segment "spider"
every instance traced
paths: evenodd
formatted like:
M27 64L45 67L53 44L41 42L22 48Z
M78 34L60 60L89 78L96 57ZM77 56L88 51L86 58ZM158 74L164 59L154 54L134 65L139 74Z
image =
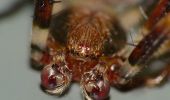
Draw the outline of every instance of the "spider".
M133 23L132 19L121 21L128 16L124 15L123 18L118 15L119 11L113 9L113 4L119 1L115 0L70 0L66 1L44 0L35 0L35 10L33 22L33 26L31 60L32 65L37 68L42 69L41 74L41 83L43 90L50 94L60 95L65 92L73 81L80 83L80 88L81 86L83 96L88 100L103 100L108 98L110 89L110 86L114 87L120 90L128 90L142 86L158 86L166 80L168 79L170 73L169 60L170 40L169 42L170 24L170 15L169 10L170 4L170 0L159 0L157 3L153 2L155 5L148 17L142 8L141 14L147 19L142 25L143 27L139 29L142 34L137 37L138 43L129 44L127 39L129 28L138 23ZM166 57L167 62L164 68L156 72L143 73L148 69L147 65L161 59L165 60ZM134 19L137 16L133 16Z

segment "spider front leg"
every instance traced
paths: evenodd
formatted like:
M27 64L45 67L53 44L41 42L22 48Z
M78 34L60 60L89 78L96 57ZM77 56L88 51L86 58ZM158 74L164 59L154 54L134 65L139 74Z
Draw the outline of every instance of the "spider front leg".
M146 29L148 34L142 39L132 52L128 58L129 62L131 66L137 66L138 71L136 71L137 74L139 70L140 71L145 67L141 67L141 66L145 66L148 62L150 62L152 58L159 58L159 56L160 56L168 52L169 52L169 45L170 29L169 24L170 26L170 20L169 7L170 1L168 0L160 0L153 11L150 15L147 21L144 26L144 30ZM127 73L127 77L131 76L130 72L128 75ZM156 53L159 52L159 54Z
M128 58L130 66L139 66L139 71L145 67L141 67L144 66L145 66L159 49L161 49L161 47L164 43L165 45L168 40L169 42L170 26L170 22L169 5L169 0L160 0L155 8L149 17L149 18L144 26L143 30L144 29L147 29L147 33L148 33L139 43L132 52ZM168 47L161 51L166 52L170 49ZM165 46L170 46L168 45L167 45Z
M144 78L144 85L151 87L154 87L159 86L168 81L169 81L170 73L170 63L169 63L164 67L166 68L164 68L159 72L155 75L151 76L146 76L148 77Z
M147 21L146 22L144 27L148 30L152 29L155 24L163 17L170 11L169 6L170 8L170 1L168 0L159 0L158 3L154 9L151 13Z
M115 61L117 62L113 62L112 66L120 66L115 71L114 67L109 67L112 69L108 69L110 73L110 77L111 76L115 78L109 79L113 81L112 85L117 87L121 89L126 89L126 88L130 89L133 88L146 84L149 79L149 77L139 77L142 79L137 79L136 76L139 72L143 71L143 70L149 62L152 57L156 55L153 55L160 49L162 45L166 44L167 41L169 41L170 33L170 16L168 8L169 6L169 1L165 0L164 0L157 6L155 11L159 10L160 6L164 5L165 6L164 9L157 14L150 14L152 15L149 19L147 23L152 23L152 25L153 26L149 26L149 30L148 34L142 39L129 56L125 61L116 58ZM163 50L162 51L166 52L170 49L168 44L167 47ZM159 76L158 74L158 78L160 76L164 79L166 75L164 76L161 72ZM157 84L153 82L155 81L151 81L154 83L152 84ZM144 26L144 27L148 27L148 26ZM156 80L157 77L154 79ZM155 18L152 17L155 16ZM153 24L154 21L155 24ZM161 79L160 82L161 84Z
M48 28L49 27L52 15L52 11L54 3L57 3L61 1L49 0L36 0L35 3L35 8L34 17L34 21L33 21L35 25L39 25L37 26L44 28Z
M140 42L132 52L129 58L129 61L131 65L135 65L136 64L140 65L141 64L145 64L145 62L147 62L150 57L160 48L162 44L169 40L170 34L170 14L168 13L167 15L160 20L146 37ZM168 46L167 48L169 49Z
M141 75L131 78L133 79L131 79L125 84L118 87L117 88L122 91L128 91L133 89L136 88L144 86L151 87L157 87L161 86L168 81L169 81L170 73L170 64L168 63L164 68L158 71L145 74L146 75L139 76Z
M170 15L169 12L166 16L161 18L158 22L152 29L148 35L145 36L143 40L141 40L134 50L133 50L128 59L129 61L130 67L128 69L126 75L125 73L125 78L127 79L131 79L133 83L137 82L136 78L133 79L137 73L142 71L146 66L152 58L154 58L155 55L154 54L161 49L162 44L163 45L168 46L165 49L167 50L161 50L165 52L163 53L169 52L169 44L168 45L167 42L169 43L170 34ZM159 84L169 75L169 70L168 72L164 69L161 73L160 71L160 75L158 74L156 78L150 79L149 76L141 77L140 83L138 84L145 85L143 84L148 85L146 84L155 85ZM136 67L136 71L132 71L135 69ZM162 53L159 55L159 57L162 54ZM156 56L157 58L158 56L158 55ZM168 69L170 68L165 68Z
M31 45L31 63L33 67L33 68L38 69L42 69L42 65L43 66L49 63L51 58L47 47L47 40L49 36L50 31L49 29L51 22L53 10L53 7L54 3L58 3L61 1L49 0L35 0L35 8L33 20L32 36Z

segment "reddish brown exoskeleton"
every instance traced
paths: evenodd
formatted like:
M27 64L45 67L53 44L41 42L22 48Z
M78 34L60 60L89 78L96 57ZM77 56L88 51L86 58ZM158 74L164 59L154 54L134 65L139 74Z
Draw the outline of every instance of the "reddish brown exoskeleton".
M41 83L46 92L53 94L61 94L65 91L72 81L80 82L81 87L84 97L89 100L100 100L107 99L109 94L110 86L113 86L120 89L128 89L133 88L140 85L149 84L153 85L161 82L164 78L168 76L169 72L168 70L162 70L159 76L163 79L156 83L153 78L151 80L149 76L138 78L135 77L145 66L150 60L155 58L162 54L156 55L155 53L158 49L162 50L163 54L168 53L170 47L163 50L161 48L162 45L170 46L170 45L165 42L169 40L170 28L169 0L160 0L160 1L142 29L148 34L137 44L134 50L127 50L129 47L127 41L127 29L123 29L128 25L121 25L121 19L117 17L117 16L113 10L112 3L117 0L85 0L87 1L80 0L76 0L68 1L64 6L61 11L57 11L62 5L51 0L37 0L36 2L34 23L32 41L32 62L34 66L45 66L41 73ZM160 10L161 7L164 10Z

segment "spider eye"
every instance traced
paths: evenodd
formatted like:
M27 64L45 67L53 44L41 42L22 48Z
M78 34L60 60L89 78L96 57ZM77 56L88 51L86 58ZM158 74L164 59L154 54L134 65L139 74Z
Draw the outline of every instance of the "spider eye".
M71 74L69 70L66 65L48 64L50 65L45 66L41 73L41 82L42 86L45 90L47 92L51 94L62 94L62 92L64 92L67 88L69 85L71 81Z

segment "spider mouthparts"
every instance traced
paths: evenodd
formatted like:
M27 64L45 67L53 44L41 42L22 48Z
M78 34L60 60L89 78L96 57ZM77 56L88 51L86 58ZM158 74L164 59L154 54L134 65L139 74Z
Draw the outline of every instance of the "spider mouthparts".
M71 74L71 73L67 67L66 65L61 66L54 63L55 64L50 64L44 67L44 68L41 73L41 84L45 91L50 94L54 94L59 95L63 93L67 88L70 84L72 75Z
M96 68L91 71L84 74L81 81L81 86L84 96L87 100L103 100L107 98L109 94L110 89L110 85L106 78L105 77L103 72L101 72L101 70L97 68ZM98 65L95 67L100 67L102 66L98 66Z

